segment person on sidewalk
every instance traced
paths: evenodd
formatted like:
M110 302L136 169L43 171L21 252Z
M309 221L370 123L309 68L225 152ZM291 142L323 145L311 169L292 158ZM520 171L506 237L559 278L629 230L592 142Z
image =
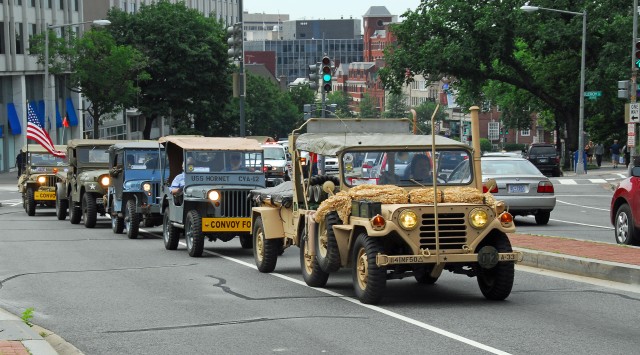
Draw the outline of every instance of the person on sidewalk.
M614 143L609 147L610 151L612 160L613 168L617 168L618 164L619 164L620 152L621 147L618 143L618 140L614 140Z
M625 167L628 168L630 163L630 148L625 144L623 148L623 156Z
M592 162L593 153L594 149L594 145L592 141L589 141L585 147L584 150L587 155L587 161L590 165Z
M604 152L604 145L600 142L594 146L594 153L596 158L596 162L598 167L601 167L602 159Z

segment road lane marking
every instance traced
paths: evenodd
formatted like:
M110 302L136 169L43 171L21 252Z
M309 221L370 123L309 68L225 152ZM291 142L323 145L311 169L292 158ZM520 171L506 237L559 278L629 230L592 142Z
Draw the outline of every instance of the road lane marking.
M584 208L593 209L603 211L610 211L610 208L603 208L593 207L577 204L567 202L559 200L556 201L559 203L565 204L567 205L576 206Z
M592 183L605 183L608 182L604 179L587 179Z
M576 222L567 221L555 219L549 219L552 221L570 224L585 226L603 229L614 230L614 227L602 226L595 225L582 223Z
M557 180L559 181L561 185L577 185L577 183L576 181L571 179L566 179L568 180Z
M461 336L429 324L416 320L377 306L364 304L352 297L346 296L328 289L312 287L308 286L304 281L298 280L288 276L274 272L268 274L290 282L336 297L340 298L353 304L391 317L396 319L449 338L460 342L494 354L509 355L509 353ZM212 251L204 250L204 253L222 258L253 269L257 271L257 267L253 264L217 253ZM179 244L186 247L185 242L180 242Z

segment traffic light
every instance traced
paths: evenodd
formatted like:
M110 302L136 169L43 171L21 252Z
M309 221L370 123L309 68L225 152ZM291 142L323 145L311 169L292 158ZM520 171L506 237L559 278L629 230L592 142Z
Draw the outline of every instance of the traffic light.
M232 60L241 60L243 53L243 38L242 23L235 23L234 25L227 28L228 39L227 42L229 47L228 52L228 57Z
M321 68L321 72L323 84L323 88L324 92L330 92L332 89L331 81L332 77L331 59L327 56L322 57Z
M640 41L637 41L635 44L635 64L637 68L640 68Z
M309 87L316 92L319 86L318 64L308 65L308 75Z

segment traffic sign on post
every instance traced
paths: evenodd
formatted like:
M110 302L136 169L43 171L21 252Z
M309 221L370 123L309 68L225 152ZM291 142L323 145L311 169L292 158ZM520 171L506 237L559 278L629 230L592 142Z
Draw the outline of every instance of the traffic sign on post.
M629 123L636 123L640 122L640 103L630 103L629 106Z

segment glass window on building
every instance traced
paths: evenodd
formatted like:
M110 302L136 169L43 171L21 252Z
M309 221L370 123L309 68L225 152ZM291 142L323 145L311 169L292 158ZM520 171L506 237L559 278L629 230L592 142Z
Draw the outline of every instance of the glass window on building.
M64 1L66 0L60 0L59 3L59 8L60 10L64 10Z
M5 54L4 32L4 22L0 21L0 54ZM0 0L0 3L2 3L2 0Z
M52 0L48 0L48 8L51 9L52 7Z
M77 11L79 10L79 0L74 0L74 10Z
M521 130L520 133L521 136L530 136L531 132L530 133L530 129L525 129L527 130Z
M16 54L24 54L24 39L23 41L24 35L22 23L16 22L15 28L16 34Z
M488 125L488 139L491 140L498 140L499 138L499 133L500 123L498 122L489 122Z

